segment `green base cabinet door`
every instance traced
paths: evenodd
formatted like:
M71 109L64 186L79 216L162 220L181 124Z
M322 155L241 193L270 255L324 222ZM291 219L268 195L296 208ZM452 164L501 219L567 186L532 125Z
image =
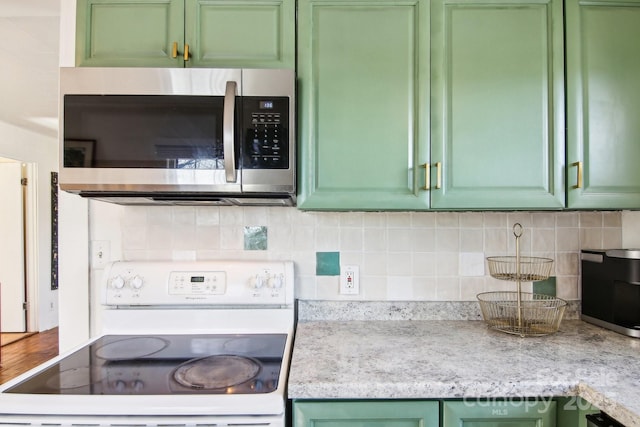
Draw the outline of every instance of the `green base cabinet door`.
M586 415L600 412L600 410L583 399L578 397L572 396L574 397L559 397L555 399L557 403L557 427L587 427Z
M420 166L428 162L429 84L428 70L429 58L429 0L298 0L299 153L298 207L302 209L353 210L404 210L429 209L429 193L421 188L425 186L425 169Z
M442 411L443 427L556 427L556 402L551 400L543 401L513 401L509 400L501 401L489 400L485 401L471 399L463 401L444 401Z
M181 55L184 43L184 0L77 0L76 17L76 66L92 66L96 67L117 66L182 67L183 61Z
M387 401L293 401L293 427L439 427L439 403L435 401L428 402L422 401L408 401L395 400Z
M613 0L566 0L567 59L567 113L568 121L567 142L568 146L567 169L568 208L607 209L640 209L640 133L640 42L640 0L621 1Z
M295 64L295 0L77 0L76 53L76 66L210 67L249 68L293 68Z
M563 209L565 202L565 188L563 179L565 146L564 133L564 73L563 0L507 0L498 2L482 0L432 0L431 59L432 118L431 125L431 209Z

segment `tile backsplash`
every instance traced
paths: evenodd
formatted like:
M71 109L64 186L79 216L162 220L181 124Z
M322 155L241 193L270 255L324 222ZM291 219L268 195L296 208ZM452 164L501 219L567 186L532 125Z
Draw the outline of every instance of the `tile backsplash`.
M121 244L121 258L127 260L164 259L292 259L296 266L296 295L299 299L394 301L472 301L480 291L514 290L515 284L494 279L488 275L485 257L497 255L515 255L515 240L512 229L514 223L521 223L525 231L520 241L522 255L548 257L555 260L552 275L555 279L557 296L567 299L579 299L580 249L622 247L622 212L308 212L279 207L106 207L104 203L96 202L91 205L93 222L91 239L112 240L112 246ZM359 295L340 295L339 276L325 273L333 269L321 265L322 274L317 274L317 259L326 259L326 253L337 253L340 265L359 266L360 290ZM247 243L247 230L258 233L257 242ZM110 223L101 228L100 222ZM111 209L109 214L100 211Z

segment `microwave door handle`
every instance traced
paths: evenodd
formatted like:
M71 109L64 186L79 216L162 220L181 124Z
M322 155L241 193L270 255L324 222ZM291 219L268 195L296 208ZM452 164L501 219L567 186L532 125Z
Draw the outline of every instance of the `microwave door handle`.
M228 81L226 84L226 88L223 107L223 140L224 162L226 182L236 182L237 178L235 164L235 128L234 124L235 112L235 98L237 89L237 85L235 81Z

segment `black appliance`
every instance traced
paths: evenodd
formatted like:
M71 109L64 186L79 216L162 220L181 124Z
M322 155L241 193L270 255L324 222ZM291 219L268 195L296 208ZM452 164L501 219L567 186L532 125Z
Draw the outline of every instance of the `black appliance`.
M585 250L581 252L582 278L581 282L582 294L582 313L581 318L586 321L632 337L640 338L640 249Z
M601 412L597 414L590 414L586 416L587 420L587 427L625 427L618 422L614 420L606 414Z

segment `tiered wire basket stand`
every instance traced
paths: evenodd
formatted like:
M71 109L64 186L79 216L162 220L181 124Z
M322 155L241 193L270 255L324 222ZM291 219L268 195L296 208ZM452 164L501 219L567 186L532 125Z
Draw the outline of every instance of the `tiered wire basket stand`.
M545 280L550 276L553 260L549 258L520 256L520 238L523 232L521 224L517 223L512 227L516 242L516 256L499 256L487 258L490 275L497 279L516 282L518 291L485 292L477 295L484 320L490 328L503 332L523 337L532 336L543 336L557 332L561 322L567 303L562 299L541 294L522 292L522 282L529 282Z

